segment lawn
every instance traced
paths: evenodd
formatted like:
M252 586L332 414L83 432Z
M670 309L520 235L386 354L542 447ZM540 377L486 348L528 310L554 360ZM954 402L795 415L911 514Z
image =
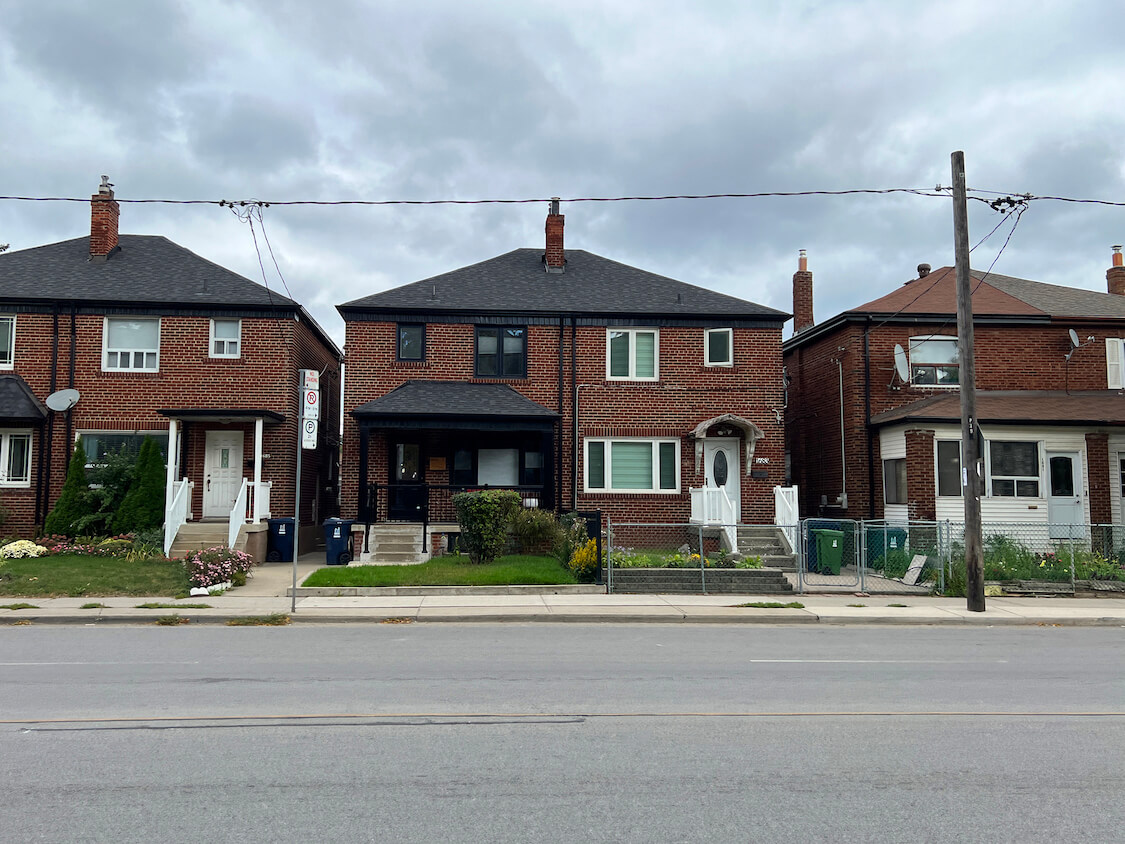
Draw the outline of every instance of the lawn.
M182 563L163 560L130 562L118 557L69 554L61 554L35 558L6 559L0 567L0 596L41 597L127 596L173 596L187 593L190 587L186 571Z
M325 567L313 572L301 585L309 587L452 586L537 585L573 584L577 582L570 572L562 567L555 558L543 556L513 555L498 558L491 564L474 565L465 557L439 557L418 565Z

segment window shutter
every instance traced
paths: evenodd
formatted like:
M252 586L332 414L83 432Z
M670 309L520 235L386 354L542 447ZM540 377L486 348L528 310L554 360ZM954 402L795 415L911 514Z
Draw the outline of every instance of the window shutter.
M1109 389L1120 389L1125 388L1125 361L1123 361L1123 340L1116 338L1106 338L1107 377Z

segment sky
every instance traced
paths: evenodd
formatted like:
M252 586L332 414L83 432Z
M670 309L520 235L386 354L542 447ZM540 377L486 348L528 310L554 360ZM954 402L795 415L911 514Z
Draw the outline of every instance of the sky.
M1124 10L1118 0L919 2L573 0L367 2L264 0L28 1L0 0L0 196L88 198L107 174L119 199L296 201L541 199L563 197L567 245L788 312L799 249L807 249L818 322L884 294L917 275L916 266L954 264L951 199L904 194L603 202L565 201L579 197L933 188L951 185L950 153L964 150L969 190L1125 202ZM388 206L269 206L256 230L262 263L249 225L218 205L121 204L121 233L157 234L301 302L341 345L344 327L334 305L525 247L542 247L546 201L527 204ZM1034 200L1016 223L978 201L968 203L974 268L1104 292L1112 245L1125 241L1125 207ZM0 200L0 241L15 250L89 234L89 208L79 203Z

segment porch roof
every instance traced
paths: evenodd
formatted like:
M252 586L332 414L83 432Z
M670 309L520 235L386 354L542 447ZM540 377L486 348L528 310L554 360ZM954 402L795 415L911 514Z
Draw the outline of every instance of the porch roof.
M47 408L35 395L27 383L19 375L13 374L0 375L0 422L7 424L16 424L39 425L47 416Z
M550 430L559 414L527 398L507 384L452 381L410 380L382 396L357 407L351 414L361 423L369 427L397 427L446 429L457 428L482 428Z
M1125 395L1115 391L1071 391L976 391L977 419L982 423L1115 426L1125 424ZM960 391L952 390L940 395L931 396L873 416L870 423L875 427L906 422L960 422Z
M185 421L219 423L234 423L250 421L260 418L268 425L279 424L285 420L284 414L269 409L237 408L181 408L177 409L161 409L157 412L163 416L180 421Z

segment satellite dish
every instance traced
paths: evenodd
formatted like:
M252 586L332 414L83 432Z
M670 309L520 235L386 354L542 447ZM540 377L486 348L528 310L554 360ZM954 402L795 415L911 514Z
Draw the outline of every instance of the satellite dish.
M60 412L69 410L77 403L80 397L78 390L74 389L63 389L51 394L46 398L45 403L50 410Z
M896 344L894 348L894 360L895 370L901 380L905 383L909 381L909 367L906 353L900 344Z
M1080 341L1079 337L1074 329L1069 329L1069 338L1071 343L1074 348L1078 348L1080 345Z

